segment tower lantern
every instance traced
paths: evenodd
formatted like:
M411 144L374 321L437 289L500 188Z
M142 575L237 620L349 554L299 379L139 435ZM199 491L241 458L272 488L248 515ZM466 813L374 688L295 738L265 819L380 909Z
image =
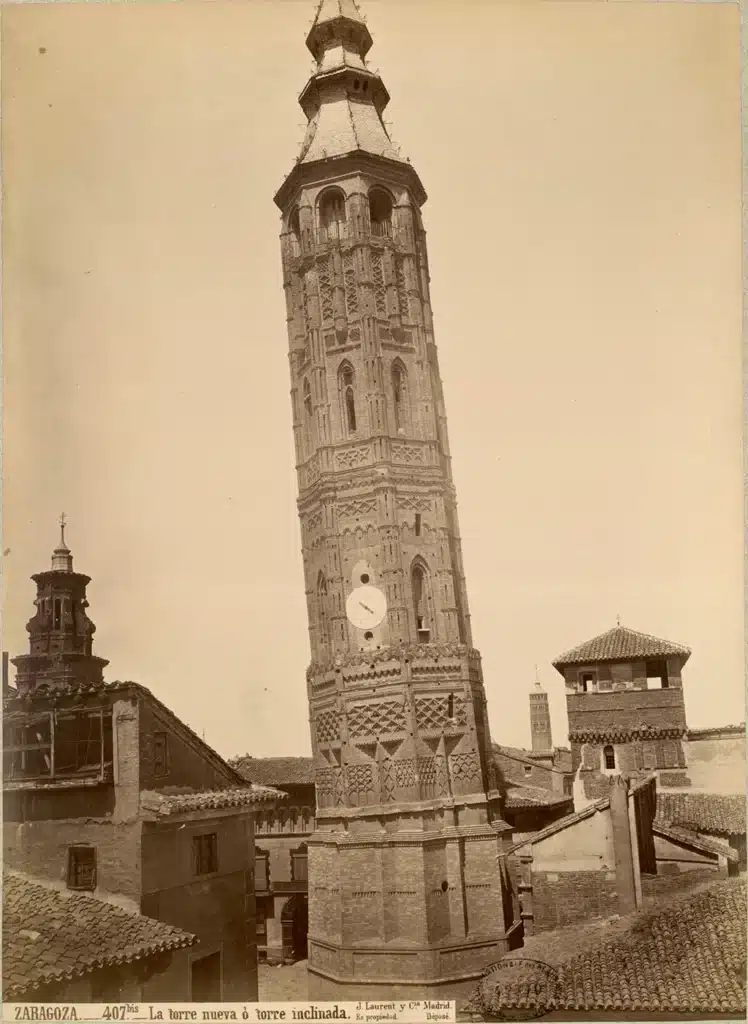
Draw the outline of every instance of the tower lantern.
M366 65L372 37L354 0L321 0L306 42L318 65L299 98L309 123L299 158L274 199L282 214L281 247L287 310L292 408L311 657L307 681L317 793L317 830L309 841L309 963L315 998L340 994L341 985L385 985L387 993L472 978L509 948L514 911L503 854L510 842L493 764L480 657L472 642L442 390L432 326L426 241L420 210L427 197L417 173L394 145L381 117L390 97L380 77Z

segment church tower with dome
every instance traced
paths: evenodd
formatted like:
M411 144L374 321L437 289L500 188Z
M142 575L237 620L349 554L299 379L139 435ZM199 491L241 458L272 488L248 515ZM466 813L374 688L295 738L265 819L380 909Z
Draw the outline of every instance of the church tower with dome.
M366 62L373 38L355 0L321 0L306 42L317 67L298 98L309 124L300 155L274 199L281 212L281 246L288 329L291 395L311 657L307 680L317 799L317 827L309 842L309 966L313 997L340 996L342 985L373 992L441 986L472 979L514 944L520 928L504 856L510 840L493 763L480 656L473 646L443 399L432 321L426 237L421 212L427 196L416 170L393 143L381 117L390 98L381 77Z

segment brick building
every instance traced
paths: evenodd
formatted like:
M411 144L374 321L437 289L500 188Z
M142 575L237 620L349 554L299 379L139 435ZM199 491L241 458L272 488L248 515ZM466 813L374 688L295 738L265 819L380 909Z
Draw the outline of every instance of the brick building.
M88 618L86 592L89 577L73 572L72 557L63 540L53 556L52 569L32 577L37 584L36 613L29 622L30 652L13 660L17 668L16 688L7 687L3 696L4 864L66 890L84 893L137 915L145 915L196 937L195 945L176 950L167 968L142 980L142 998L239 1000L257 997L255 934L253 810L260 804L283 799L283 793L248 783L144 687L132 682L104 683L105 660L92 655L93 622Z
M553 665L565 679L573 773L578 774L586 798L593 799L605 795L609 775L621 772L633 777L655 773L660 787L689 785L684 748L686 718L681 671L690 654L689 648L619 626L576 647L555 659Z
M517 940L520 927L504 858L510 835L492 761L481 661L472 641L441 383L432 323L426 238L420 211L427 195L411 163L395 150L381 117L390 97L381 79L365 61L373 40L354 0L321 0L307 42L317 67L298 100L310 124L298 160L274 199L282 213L281 244L288 327L292 409L311 658L307 679L317 799L316 830L309 838L309 967L314 998L356 989L362 993L456 984L471 978Z
M255 814L255 886L258 958L272 964L300 959L307 956L308 915L308 867L307 842L314 830L316 812L313 759L309 757L254 758L247 755L230 760L230 764L249 782L270 786L287 794L287 800L277 806L271 806Z

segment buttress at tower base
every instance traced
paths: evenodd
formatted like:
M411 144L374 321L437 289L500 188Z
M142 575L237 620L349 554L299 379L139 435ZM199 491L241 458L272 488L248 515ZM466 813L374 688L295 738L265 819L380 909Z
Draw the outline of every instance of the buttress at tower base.
M521 943L521 926L505 858L512 831L503 819L494 766L478 756L485 729L479 655L463 645L412 645L339 658L327 671L311 669L308 681L316 732L317 829L308 842L310 890L308 958L310 998L375 998L380 985L385 998L395 998L395 990L414 999L419 988L434 998L441 991L453 998L455 986L478 978L486 967Z

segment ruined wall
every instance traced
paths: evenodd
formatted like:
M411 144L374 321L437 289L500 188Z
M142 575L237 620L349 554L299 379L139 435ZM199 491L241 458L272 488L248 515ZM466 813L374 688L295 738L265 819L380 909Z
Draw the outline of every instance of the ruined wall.
M177 727L172 717L162 712L156 704L142 699L140 706L139 752L140 764L140 790L150 790L173 786L188 787L207 790L235 787L239 785L229 768L222 769L218 758L212 758L196 737ZM163 752L162 740L165 736L166 743L165 756Z
M688 766L688 773L693 787L717 793L743 793L745 785L745 732L734 730L701 730L689 733L684 743L685 754Z

